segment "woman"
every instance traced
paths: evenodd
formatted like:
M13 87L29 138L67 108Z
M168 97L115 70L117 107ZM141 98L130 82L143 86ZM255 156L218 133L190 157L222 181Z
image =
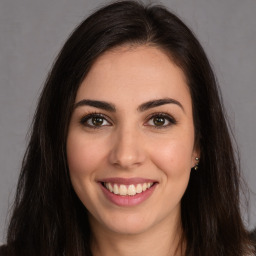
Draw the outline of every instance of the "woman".
M13 213L8 231L7 246L2 249L5 255L144 255L240 255L253 255L253 245L243 225L239 209L239 173L215 78L203 49L190 30L175 16L162 7L156 6L146 7L134 1L122 1L104 7L89 17L75 30L62 49L46 82L40 98L34 119L31 137L23 162Z

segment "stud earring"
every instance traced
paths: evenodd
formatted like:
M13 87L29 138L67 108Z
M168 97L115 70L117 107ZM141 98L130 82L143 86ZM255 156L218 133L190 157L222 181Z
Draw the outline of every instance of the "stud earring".
M199 167L198 166L199 162L199 158L197 157L195 158L196 162L195 166L193 167L195 171L197 171Z

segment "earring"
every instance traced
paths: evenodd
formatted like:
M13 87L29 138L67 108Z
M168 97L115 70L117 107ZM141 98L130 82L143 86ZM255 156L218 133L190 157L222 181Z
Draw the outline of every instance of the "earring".
M196 162L195 166L193 167L195 171L197 171L199 167L198 166L199 162L199 158L197 157L195 158Z

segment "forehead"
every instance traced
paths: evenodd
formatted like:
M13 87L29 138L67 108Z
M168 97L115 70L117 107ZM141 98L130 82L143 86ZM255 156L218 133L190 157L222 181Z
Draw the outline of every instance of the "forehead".
M76 102L85 98L90 98L107 101L116 101L120 103L128 101L139 104L150 99L170 97L185 101L190 104L190 96L189 89L186 83L186 78L183 72L171 59L165 52L155 47L149 46L121 46L106 52L97 59L78 90Z

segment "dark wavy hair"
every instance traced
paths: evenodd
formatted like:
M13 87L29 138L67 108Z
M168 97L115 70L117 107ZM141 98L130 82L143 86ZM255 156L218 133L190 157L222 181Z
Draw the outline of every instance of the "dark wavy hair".
M198 171L192 171L187 189L181 201L181 213L183 233L183 239L186 245L185 256L235 256L248 255L252 247L241 218L239 203L240 175L228 128L215 77L205 53L200 44L191 31L182 21L164 7L157 5L145 5L136 1L120 1L108 5L98 10L78 26L64 45L55 62L49 74L39 100L31 129L30 140L24 158L18 184L16 196L7 236L7 245L10 255L28 256L32 255L53 256L57 255L76 256L92 255L90 248L91 234L87 216L87 211L74 192L70 180L66 154L66 141L69 123L77 90L89 71L95 60L103 53L114 47L126 44L131 45L147 45L160 48L182 69L186 77L192 100L193 113L196 135L196 142L200 150L200 162Z

